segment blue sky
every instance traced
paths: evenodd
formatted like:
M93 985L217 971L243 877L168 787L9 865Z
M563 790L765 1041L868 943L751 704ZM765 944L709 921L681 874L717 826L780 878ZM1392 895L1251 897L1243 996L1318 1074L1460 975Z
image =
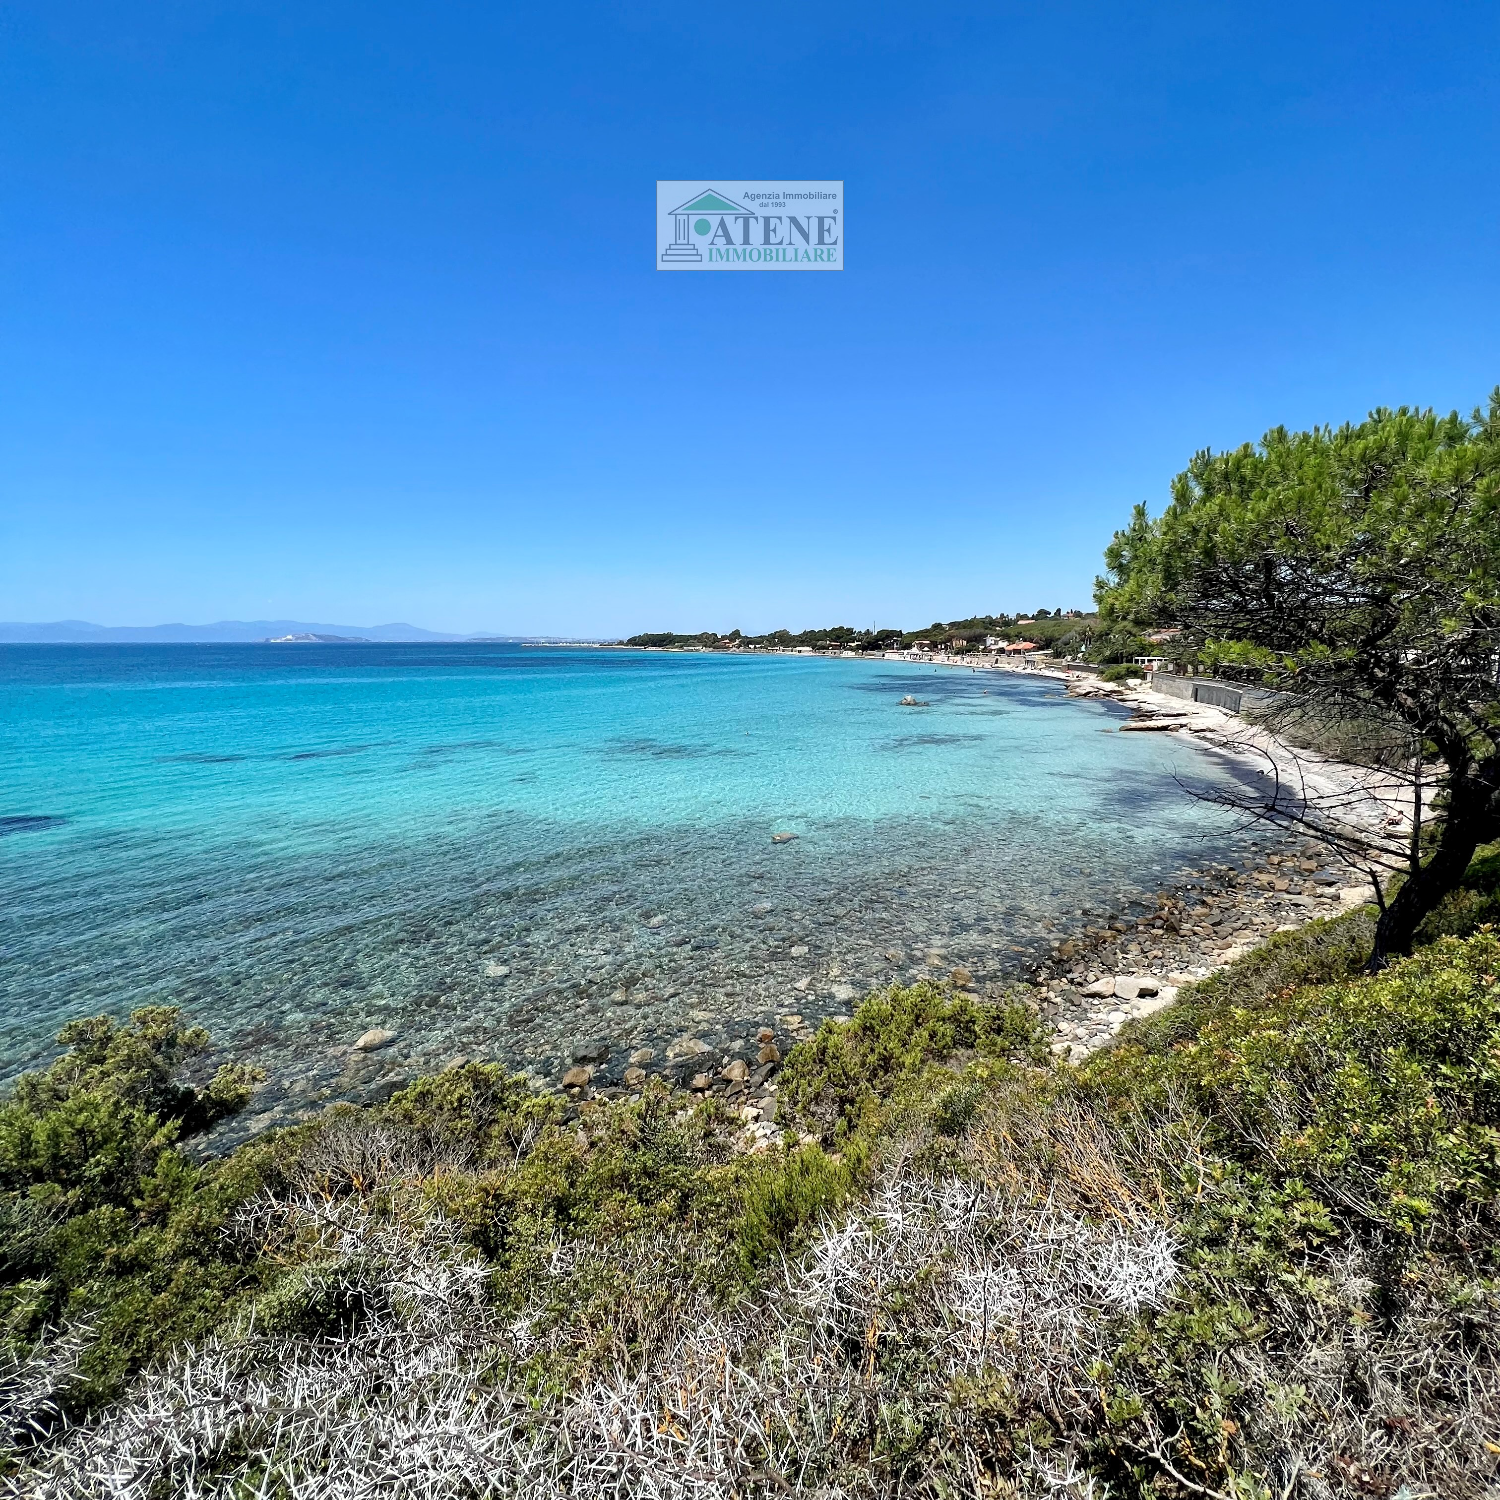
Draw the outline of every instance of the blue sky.
M1137 499L1157 507L1191 452L1406 401L1468 410L1500 379L1500 5L1435 4L621 4L84 4L47 0L0 11L0 618L125 623L275 617L541 633L922 622L980 611L1084 604L1103 544ZM656 178L844 178L849 268L840 274L665 275L653 270Z

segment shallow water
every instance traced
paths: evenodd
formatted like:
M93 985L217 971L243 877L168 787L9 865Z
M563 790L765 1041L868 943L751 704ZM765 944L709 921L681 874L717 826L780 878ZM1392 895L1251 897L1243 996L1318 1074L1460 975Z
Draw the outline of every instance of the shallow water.
M932 957L968 966L982 983L1022 972L1060 934L1149 893L1230 840L1227 818L1188 793L1231 774L1171 736L1106 734L1123 714L1110 704L1069 700L1047 679L879 662L523 647L519 646L0 647L0 1077L36 1062L68 1017L153 1003L182 1004L230 1048L286 1075L338 1073L329 1051L376 1025L402 1034L381 1067L434 1068L456 1053L495 1057L552 1077L580 1037L606 1037L621 1050L794 1012L815 1019Z

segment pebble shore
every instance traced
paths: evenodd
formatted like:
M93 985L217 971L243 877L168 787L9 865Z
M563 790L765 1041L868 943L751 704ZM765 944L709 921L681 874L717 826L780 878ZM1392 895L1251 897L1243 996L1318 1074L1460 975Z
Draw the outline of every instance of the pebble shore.
M1076 1063L1111 1042L1126 1021L1151 1014L1172 1003L1180 987L1229 964L1272 933L1339 913L1369 900L1369 891L1320 861L1316 844L1281 840L1233 862L1207 863L1157 893L1154 908L1117 915L1105 923L1058 939L1025 983L979 980L941 948L914 955L890 953L900 982L926 977L995 1001L1023 994L1052 1033L1052 1053ZM777 1118L777 1075L787 1050L812 1036L821 1020L847 1021L848 1011L808 1016L790 1010L750 1026L717 1025L682 1032L662 1047L623 1047L604 1037L578 1038L559 1061L560 1073L532 1077L538 1087L560 1090L579 1109L638 1099L649 1078L658 1078L688 1101L715 1097L740 1116L746 1150L762 1150L782 1133ZM343 1061L335 1096L379 1103L412 1080L399 1033L374 1027L335 1054ZM252 1116L230 1134L236 1138L317 1114L322 1101L300 1095L295 1086L281 1108ZM450 1069L471 1060L461 1054L446 1060Z
M1289 930L1317 918L1337 915L1370 899L1369 887L1348 883L1348 874L1323 864L1318 846L1307 842L1236 864L1208 864L1172 889L1161 891L1155 912L1135 919L1122 919L1059 946L1054 962L1039 971L1035 992L1037 1007L1054 1031L1053 1051L1076 1061L1109 1042L1127 1020L1154 1013L1174 1001L1179 986L1200 979L1234 961L1274 932Z

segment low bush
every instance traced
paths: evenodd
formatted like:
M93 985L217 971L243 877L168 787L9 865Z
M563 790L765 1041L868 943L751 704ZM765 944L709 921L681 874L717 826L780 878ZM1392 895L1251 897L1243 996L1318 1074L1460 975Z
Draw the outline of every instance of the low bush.
M908 986L896 986L867 998L848 1022L826 1021L813 1038L793 1052L782 1075L780 1100L795 1118L829 1142L848 1144L878 1127L883 1105L923 1080L920 1091L928 1096L952 1083L951 1077L933 1083L927 1076L935 1066L950 1072L971 1063L999 1063L1024 1058L1039 1060L1046 1052L1035 1015L1022 1003L989 1004L959 990L928 980Z
M1471 863L1460 888L1448 894L1423 922L1417 933L1417 944L1429 943L1443 936L1467 936L1487 924L1500 925L1500 846L1490 845L1479 850Z
M243 1108L259 1075L238 1065L225 1065L205 1088L180 1083L178 1073L208 1046L208 1035L202 1028L184 1028L176 1008L153 1007L137 1010L123 1026L105 1015L76 1021L64 1027L57 1040L67 1051L43 1072L24 1075L0 1108L0 1192L19 1192L41 1187L66 1194L69 1208L128 1205L136 1196L138 1183L156 1170L177 1140L203 1132L222 1117Z
M784 1154L753 1160L740 1191L741 1212L737 1230L738 1246L746 1272L753 1276L776 1256L798 1252L807 1234L827 1215L844 1205L854 1194L856 1176L848 1163L828 1156L820 1147L809 1143Z
M1205 1122L1213 1149L1259 1173L1313 1185L1345 1215L1410 1236L1429 1229L1435 1234L1491 1202L1500 1186L1500 941L1488 931L1466 941L1443 939L1378 975L1301 988L1242 1004L1231 1002L1202 1017L1194 1035L1165 1051L1126 1040L1081 1069L1081 1077L1104 1093L1113 1109L1188 1109Z
M0 1106L0 1223L6 1231L0 1254L0 1353L19 1360L60 1340L70 1373L57 1391L38 1390L34 1404L10 1415L10 1423L44 1429L63 1416L82 1414L119 1395L136 1372L166 1351L215 1329L230 1305L257 1283L260 1267L223 1237L223 1227L235 1208L263 1184L266 1163L264 1147L247 1149L230 1160L199 1166L178 1145L245 1105L258 1075L243 1067L225 1066L202 1088L181 1082L180 1073L207 1049L207 1033L182 1025L177 1009L154 1007L135 1011L123 1026L104 1016L71 1023L58 1035L66 1052L44 1071L24 1076Z
M1439 940L1373 978L1360 973L1369 915L1356 913L1279 939L1187 993L1181 1017L1133 1027L1079 1069L1052 1064L1024 1005L992 1005L935 983L889 989L791 1053L782 1075L782 1109L815 1136L744 1155L724 1110L649 1087L637 1103L571 1108L484 1064L421 1081L378 1110L343 1109L215 1164L193 1167L167 1139L196 1103L125 1136L141 1165L129 1198L96 1182L82 1134L53 1156L27 1141L68 1090L18 1089L11 1161L58 1163L67 1183L6 1179L4 1305L13 1363L0 1377L17 1413L10 1482L17 1493L406 1496L439 1494L764 1500L789 1494L939 1500L1112 1495L1120 1500L1494 1494L1500 1386L1500 941L1493 932ZM121 1098L164 1098L154 1064ZM121 1162L122 1136L102 1130L100 1151ZM170 1027L146 1050L170 1060ZM116 1362L86 1366L97 1340Z

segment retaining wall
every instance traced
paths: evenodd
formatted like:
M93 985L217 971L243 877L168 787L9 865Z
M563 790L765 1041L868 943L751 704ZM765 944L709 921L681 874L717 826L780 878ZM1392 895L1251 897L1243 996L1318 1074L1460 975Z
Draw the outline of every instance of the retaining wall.
M1225 683L1213 679L1190 677L1167 673L1151 672L1147 674L1148 686L1156 691L1188 701L1203 703L1237 713L1244 709L1268 707L1283 695L1260 689Z

